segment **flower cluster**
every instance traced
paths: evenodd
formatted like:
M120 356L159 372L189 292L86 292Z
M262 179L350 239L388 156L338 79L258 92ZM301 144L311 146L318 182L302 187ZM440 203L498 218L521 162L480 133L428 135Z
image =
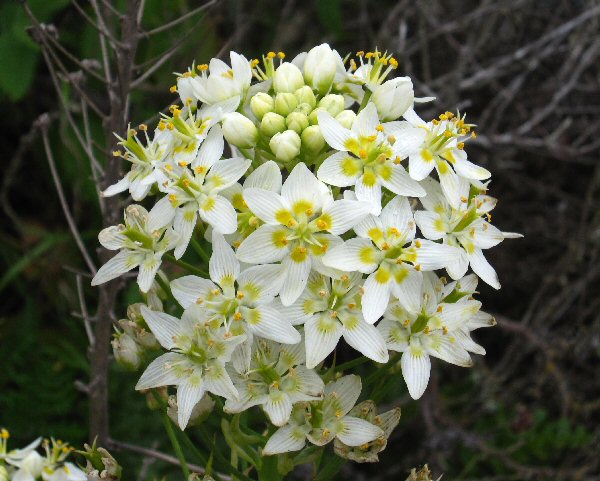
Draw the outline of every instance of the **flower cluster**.
M10 450L8 448L9 432L3 427L0 431L0 479L15 481L34 481L39 478L45 481L88 481L85 473L72 463L66 461L73 449L66 443L60 440L50 439L52 440L38 438L23 448ZM44 454L40 454L37 450L41 444Z
M136 204L126 208L124 224L104 229L98 236L103 247L120 251L94 276L93 285L107 282L139 266L138 284L148 303L131 308L114 343L116 357L135 369L141 362L141 352L161 346L166 351L147 366L135 389L142 390L176 385L176 414L182 430L192 422L196 405L209 394L225 398L224 412L240 413L259 405L275 429L262 450L265 455L301 450L307 442L321 446L334 440L337 454L360 461L374 461L400 418L397 410L379 415L372 400L355 406L363 388L360 377L323 367L342 340L368 359L381 364L398 362L410 395L417 400L428 384L431 356L459 366L470 366L472 353L484 354L484 349L471 339L471 330L495 324L473 297L479 278L494 288L500 287L496 273L482 252L517 234L502 232L490 223L495 200L486 194L491 172L469 161L464 147L476 134L464 114L445 112L427 123L416 114L416 106L433 98L416 98L409 77L390 78L399 63L388 52L361 52L345 60L325 43L286 62L285 54L272 52L252 61L232 51L229 64L217 58L181 73L171 91L180 98L160 120L152 135L144 124L120 139L122 150L114 152L132 165L123 179L103 192L107 196L128 190L136 202L149 201L150 211ZM174 269L158 272L165 259ZM180 275L170 280L165 273Z

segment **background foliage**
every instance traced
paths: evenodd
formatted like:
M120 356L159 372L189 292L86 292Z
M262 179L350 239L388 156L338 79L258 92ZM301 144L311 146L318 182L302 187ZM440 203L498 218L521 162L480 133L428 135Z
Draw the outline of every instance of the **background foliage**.
M411 401L400 376L381 387L380 402L403 407L402 421L376 467L348 465L352 479L400 479L411 467L427 462L447 479L600 479L599 442L600 343L599 286L600 198L599 140L600 80L599 4L593 1L558 0L401 2L388 0L240 1L223 1L141 44L136 61L140 76L184 35L182 45L132 92L131 117L137 124L169 105L173 73L232 48L251 58L270 50L284 50L290 55L326 40L343 53L377 47L395 52L400 62L399 74L412 76L417 94L437 96L437 101L420 112L427 118L449 109L465 111L481 133L469 154L494 174L491 193L500 199L493 223L507 230L523 232L526 239L507 242L490 254L504 287L499 293L480 285L484 309L495 314L500 325L476 336L489 353L469 371L434 362L431 383L423 400ZM78 446L88 438L87 399L83 390L88 377L87 340L81 318L75 273L86 269L66 226L34 122L41 113L50 113L53 151L68 199L87 246L93 253L102 221L89 163L66 124L39 49L25 30L30 23L19 1L0 3L0 138L4 161L0 191L3 221L0 237L0 363L0 424L10 429L16 442L26 442L39 434L60 437ZM137 375L111 369L111 436L116 439L168 451L159 416L146 408L144 398L132 390ZM30 7L40 21L54 25L62 45L94 69L100 60L96 29L81 18L79 10L91 11L86 2L29 0ZM148 31L202 4L192 0L147 0L142 24ZM177 477L171 468L124 452L117 454L132 478ZM80 100L64 78L60 86L75 112ZM122 312L136 296L134 287L121 295ZM91 98L102 101L92 78L84 86ZM96 294L84 278L85 296L91 305ZM102 125L91 123L92 134L101 145Z

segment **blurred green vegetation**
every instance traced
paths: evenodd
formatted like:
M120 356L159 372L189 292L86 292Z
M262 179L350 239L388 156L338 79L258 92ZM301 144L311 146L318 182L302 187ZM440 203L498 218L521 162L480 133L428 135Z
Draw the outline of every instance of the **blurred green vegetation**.
M3 226L0 236L0 362L0 424L12 432L11 446L16 447L40 435L59 437L77 446L88 440L88 403L85 395L76 386L88 380L87 341L82 320L72 313L80 310L74 272L86 270L62 215L40 140L25 138L38 114L48 111L52 117L51 143L67 196L90 253L97 249L96 237L102 223L94 184L87 158L73 137L58 102L39 49L26 32L29 21L19 1L5 1L0 4L0 82L1 138L5 162L2 184ZM564 417L539 399L522 408L494 403L482 412L471 412L465 399L479 395L476 374L445 366L436 368L444 383L441 405L470 427L471 442L464 438L443 479L468 479L506 474L510 471L500 458L482 455L474 444L484 441L492 450L518 446L511 454L512 461L535 466L557 465L594 441L593 433L578 421ZM141 44L137 59L142 71L153 65L160 53L169 48L183 32L195 27L192 37L133 94L131 117L135 123L151 118L173 100L167 89L173 84L172 72L184 70L192 61L205 62L220 50L240 23L236 12L244 2L227 1L219 8L189 19L172 31L164 32ZM233 43L249 57L280 47L272 44L273 40L299 51L325 38L343 51L372 47L359 42L368 37L353 31L352 21L363 7L345 0L315 1L291 12L316 19L309 33L286 43L278 29L287 28L281 23L295 18L279 19L278 2L258 0L252 8L262 14L244 20L248 29ZM111 435L116 439L170 451L158 413L148 411L144 397L132 390L138 375L111 368ZM402 432L381 457L383 466L402 465L401 470L410 468L402 456L423 463L430 461L421 454L435 452L437 446L429 446L418 403L408 402L405 388L398 375L394 382L382 383L376 389L378 400L384 404L400 400L405 406L398 431ZM30 7L40 21L57 25L60 42L75 56L100 62L98 39L95 29L82 20L69 0L29 0ZM149 30L199 5L194 0L147 0L143 23ZM122 452L115 455L124 464L130 480L140 468L140 456ZM483 337L490 348L492 364L507 338L485 333ZM175 480L178 470L157 462L149 471L149 477L166 475ZM92 136L100 146L104 144L102 127L97 119L91 118ZM122 294L122 317L126 305L137 298L134 286ZM83 281L85 298L92 307L96 294L85 277ZM396 2L368 2L368 8L392 8ZM207 438L192 430L192 439L201 447ZM74 97L65 81L60 85L65 98ZM511 300L510 290L495 306ZM379 467L366 467L367 472L376 473ZM90 80L90 92L100 87ZM116 1L116 9L123 8L124 1Z

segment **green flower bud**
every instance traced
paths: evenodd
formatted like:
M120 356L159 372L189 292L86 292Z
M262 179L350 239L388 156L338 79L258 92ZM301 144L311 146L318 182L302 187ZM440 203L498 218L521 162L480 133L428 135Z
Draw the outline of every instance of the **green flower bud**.
M307 83L317 90L322 95L328 92L333 82L336 73L337 63L337 59L335 54L328 44L323 44L311 49L307 55L304 64L304 75Z
M274 107L274 101L273 97L265 93L261 92L253 96L250 101L250 106L253 113L260 121L266 113L273 111Z
M286 116L290 113L295 110L298 104L298 101L294 94L288 93L278 93L275 98L275 112L283 116Z
M344 128L351 129L354 122L356 118L356 113L351 110L344 110L334 117Z
M132 337L125 333L116 333L114 338L111 342L115 359L120 365L129 370L134 371L140 368L142 351L139 346Z
M256 127L252 121L243 115L237 112L233 112L226 115L223 121L222 127L224 138L231 144L241 148L250 148L255 146L258 139L258 132Z
M269 138L278 133L283 132L286 128L285 117L273 112L269 112L264 115L260 125L260 130L261 134Z
M294 93L300 104L305 103L310 104L311 110L315 108L316 104L316 98L314 93L312 89L308 86L303 86L294 92Z
M312 125L318 125L318 112L326 110L324 108L318 107L311 112L309 116L309 123Z
M335 116L344 110L344 98L342 95L334 94L330 94L325 96L319 101L318 106L326 110L333 116Z
M287 128L294 131L299 134L309 125L308 116L303 113L295 111L289 114L286 119Z
M301 103L297 106L296 111L299 112L300 112L308 116L313 111L313 107L312 107L307 103Z
M303 86L304 86L304 79L302 73L297 66L289 62L285 62L280 65L275 72L273 79L273 87L276 93L292 93Z
M301 137L302 147L312 154L315 154L321 151L325 145L325 141L318 125L311 125L303 130Z
M299 135L293 130L287 130L284 132L275 134L269 143L270 148L278 160L284 162L288 162L294 159L299 154L301 146L301 140Z

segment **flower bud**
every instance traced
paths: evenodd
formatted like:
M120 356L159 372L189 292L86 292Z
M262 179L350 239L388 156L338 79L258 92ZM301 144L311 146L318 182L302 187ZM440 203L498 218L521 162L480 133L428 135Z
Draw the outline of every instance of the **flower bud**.
M344 98L342 95L334 94L330 94L325 96L319 101L318 106L324 109L330 113L334 117L338 114L344 110Z
M334 117L344 128L351 129L354 122L356 118L356 113L351 110L344 110Z
M318 114L320 111L324 111L325 109L318 107L311 112L309 116L309 123L312 125L318 125Z
M304 86L304 79L301 72L297 66L289 62L285 62L280 65L275 72L273 79L273 87L276 93L292 93L303 86Z
M335 76L337 64L337 59L334 53L328 44L325 43L311 49L307 54L304 65L304 75L305 81L315 89L322 95L326 94L330 89Z
M251 98L250 102L250 106L253 113L260 121L267 112L271 112L274 108L274 101L273 97L263 92L259 92Z
M299 134L309 125L308 116L303 113L295 111L289 114L286 119L287 128L294 131Z
M375 88L371 100L375 105L379 114L380 120L385 122L395 120L402 116L406 111L414 102L414 94L412 82L409 77L399 77L387 81Z
M261 122L260 127L260 133L267 137L271 137L279 132L283 132L286 128L285 118L282 116L273 112L267 112L264 116Z
M313 108L307 103L301 103L297 106L296 111L304 114L308 116L313 110Z
M258 137L258 132L256 127L252 121L243 115L237 112L233 112L226 115L224 118L222 126L223 134L228 143L240 148L250 148L256 145Z
M299 104L305 103L310 105L311 109L315 108L316 104L316 99L315 95L311 87L305 85L294 92L295 95L298 100Z
M286 116L293 111L294 111L298 104L298 101L294 94L288 93L278 93L275 98L275 112L283 116Z
M300 153L301 141L300 137L294 130L287 130L284 132L275 134L269 143L271 150L275 155L277 159L283 162L288 162L294 159Z
M325 145L325 141L320 129L318 125L311 125L303 130L301 135L302 147L306 149L309 153L314 154L320 152Z
M117 333L111 343L113 348L113 352L116 360L120 365L129 370L134 371L140 367L141 361L141 350L139 346L132 337L125 333Z
M158 410L163 408L167 404L169 396L167 387L163 386L163 387L156 388L146 391L145 390L146 402L147 405L150 410Z

